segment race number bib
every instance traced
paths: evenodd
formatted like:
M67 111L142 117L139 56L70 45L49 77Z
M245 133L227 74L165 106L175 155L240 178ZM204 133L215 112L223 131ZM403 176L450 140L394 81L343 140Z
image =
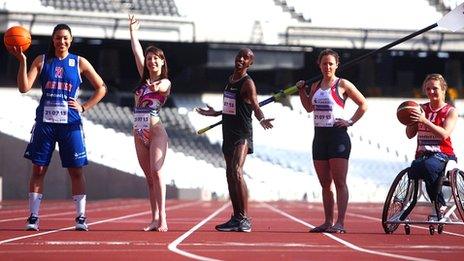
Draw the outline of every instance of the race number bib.
M43 122L52 123L57 123L66 124L68 121L68 103L65 101L45 101L44 109L43 114Z
M236 115L236 94L234 93L225 91L224 93L223 104L223 108L222 112L225 114L234 115Z
M150 125L150 113L151 109L149 108L134 108L134 111L133 116L134 114L133 127L135 129L149 129Z
M314 114L314 123L316 127L333 127L335 121L333 115L332 110L330 105L321 105L323 106L318 105L315 109Z

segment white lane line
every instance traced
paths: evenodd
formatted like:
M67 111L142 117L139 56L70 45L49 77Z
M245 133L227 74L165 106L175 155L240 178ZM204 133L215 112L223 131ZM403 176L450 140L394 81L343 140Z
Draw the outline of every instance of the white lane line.
M92 209L97 206L87 206L87 212L89 213L105 211L110 210L120 210L137 207L140 206L144 206L147 204L143 203L139 203L134 205L116 206L104 207L102 208ZM74 214L77 212L74 210L72 211L62 212L50 214L40 215L40 218L49 217L63 216L65 215ZM1 223L5 222L22 220L26 220L27 217L16 217L18 218L1 219L0 222Z
M361 214L351 213L347 213L346 215L363 218L368 220L375 221L382 221L380 218L369 216ZM441 233L459 237L464 237L464 234L457 233L451 232L445 230ZM428 229L430 228L421 226L415 225L409 225L412 227L424 230L430 230ZM320 207L309 206L308 209L312 209L316 208L319 210L324 210L322 209L324 208ZM446 225L445 226L446 228Z
M329 233L322 233L326 236L354 250L375 255L383 256L400 259L416 261L429 261L433 259L426 259L409 256L404 255L392 254L385 252L381 252L373 250L366 249L353 244L347 241L341 239ZM278 209L266 203L262 203L263 205L269 209L282 215L296 222L304 225L310 228L314 228L314 226L285 212Z
M0 241L0 245L3 244L20 240L30 238L41 236L49 234L56 233L62 231L73 230L76 228L73 226L69 226L71 227L67 227L53 230L44 232L36 233L28 235L2 240ZM90 223L88 223L89 226L103 223L112 222L118 220L130 218L148 214L152 212L150 211L143 211L145 212L141 212L133 214L121 216L119 217L102 220ZM180 208L187 207L192 205L201 204L200 200L195 202L181 204L174 206L165 208L167 209L165 210L174 210Z
M379 218L375 218L373 217L360 214L351 213L347 213L347 215L351 216L358 217L369 220L376 221L383 221ZM445 234L451 235L459 237L464 237L464 234L455 233L453 232L449 232L444 230L442 233ZM412 227L424 230L429 230L429 228L428 227L424 227L415 225L409 225ZM445 226L446 228L446 225Z
M209 216L203 220L193 227L188 231L179 237L168 245L168 249L173 252L186 257L197 260L216 261L220 260L219 259L215 259L198 255L190 253L186 251L178 249L177 246L184 240L197 230L207 222L216 216L226 208L230 205L230 202L225 204Z
M71 199L69 202L65 202L53 203L51 201L44 199L47 203L42 203L41 212L54 210L58 209L61 210L69 208L71 210L74 205ZM10 208L6 209L8 207L0 207L0 214L13 214L17 213L22 215L25 214L29 215L29 207L26 199L25 203L15 204L14 209ZM101 205L105 206L108 205L107 202L115 202L112 204L116 206L120 204L113 199L103 199L95 202L93 201L87 201L87 208L102 206ZM123 201L130 203L131 202L138 202L143 201L140 199L132 199ZM0 222L4 222L1 219Z

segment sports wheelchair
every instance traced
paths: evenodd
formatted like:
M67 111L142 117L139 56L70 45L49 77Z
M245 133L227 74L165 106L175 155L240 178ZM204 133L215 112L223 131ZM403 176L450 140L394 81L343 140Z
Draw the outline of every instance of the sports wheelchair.
M436 200L430 200L425 190L425 183L420 179L410 179L408 176L409 167L401 171L394 180L390 188L383 207L382 220L382 225L386 234L391 234L398 228L400 224L404 224L405 232L408 236L411 232L411 225L429 225L429 234L434 235L436 226L437 233L440 234L444 231L444 225L464 225L464 172L457 168L456 161L451 160L447 164L446 170L439 183L440 188L446 201L446 206L440 207ZM421 220L419 215L411 215L415 206L431 207L432 214Z

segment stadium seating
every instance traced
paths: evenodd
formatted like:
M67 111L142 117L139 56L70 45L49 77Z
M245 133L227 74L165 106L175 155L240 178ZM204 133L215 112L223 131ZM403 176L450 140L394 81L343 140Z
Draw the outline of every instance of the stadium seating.
M176 4L174 0L156 0L152 1L148 0L79 0L70 0L66 1L56 0L41 0L42 4L47 7L52 7L59 10L70 10L91 12L114 13L125 13L129 12L134 13L150 15L169 16L180 16L178 12Z
M274 103L262 108L266 116L275 118L275 128L265 131L254 120L254 131L255 153L248 158L244 168L252 199L298 199L319 200L321 195L311 158L311 146L313 131L311 115L304 112L298 97L294 96L290 99L293 110L279 103ZM220 147L222 136L220 127L213 128L204 135L198 136L194 131L217 121L219 117L204 117L192 111L193 107L206 103L216 108L221 104L221 94L206 94L199 96L193 95L189 97L181 95L172 96L176 107L164 107L161 116L170 138L170 145L165 170L167 183L174 183L180 188L200 188L221 197L226 195L224 164ZM408 140L404 134L404 127L397 122L394 111L402 99L393 99L369 98L369 110L362 119L349 129L352 143L352 149L348 179L348 186L357 188L349 199L353 201L383 201L394 174L409 165L414 153L415 140ZM139 176L145 176L138 165L131 133L131 108L121 107L108 102L101 102L84 114L84 124L89 160ZM34 121L34 113L40 93L36 91L26 95L18 93L16 89L2 88L0 98L1 107L6 106L0 110L0 131L26 141L30 138L30 129ZM456 136L464 130L462 117L456 127L453 140L458 157L464 154L464 142ZM23 108L13 115L5 109L17 106ZM347 111L353 110L353 104L347 104ZM462 102L458 100L456 106L461 107Z

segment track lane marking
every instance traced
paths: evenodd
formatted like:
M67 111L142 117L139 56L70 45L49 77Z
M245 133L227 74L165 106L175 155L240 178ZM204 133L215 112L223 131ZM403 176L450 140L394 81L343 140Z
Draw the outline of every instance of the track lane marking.
M173 241L168 245L168 249L173 252L186 257L197 260L215 261L219 261L219 259L216 259L202 256L194 254L191 253L177 248L178 245L184 240L197 230L207 222L216 216L226 208L230 205L230 201L222 206L210 215L201 221L196 225L189 230Z
M91 209L87 208L87 212L97 212L111 210L118 209L122 210L125 209L129 209L135 207L147 205L144 203L138 203L140 204L121 206L113 206L95 209L89 210ZM57 213L40 215L40 218L47 217L53 217L67 215L72 214L77 212L73 210L71 211L61 212ZM24 220L26 219L23 215L23 217L12 218L4 219L0 219L0 223L2 223L12 221Z
M333 235L329 233L321 233L324 235L346 246L347 247L357 251L375 255L377 255L400 259L416 261L429 261L434 259L426 259L414 257L403 255L393 254L371 250L363 248L344 240ZM269 209L286 217L296 222L306 226L310 228L316 227L283 211L272 206L266 203L262 203L262 205Z
M54 210L58 209L59 210L70 208L71 210L74 206L71 199L71 201L64 202L60 200L58 203L52 202L57 200L47 200L46 199L47 203L42 203L40 208L41 212ZM13 214L17 213L22 215L23 213L29 214L29 207L27 202L14 205L14 209L3 209L0 205L0 214ZM96 201L90 201L86 203L88 208L92 207L96 207L100 205L108 205L106 202L114 203L115 206L120 205L115 202L115 199L103 199ZM124 199L124 201L129 202L140 202L142 199L129 199L131 200Z
M362 214L352 213L347 212L346 215L351 216L358 217L373 221L383 221L379 218L365 215ZM464 237L464 234L462 234L451 232L445 230L441 233L459 237ZM416 225L409 225L412 227L424 230L429 230L428 228ZM323 208L322 207L314 206L308 206L308 209L314 209L323 210Z
M377 218L369 216L363 215L364 214L347 213L347 215L363 218L368 220L377 221L383 221L379 218ZM464 238L464 234L455 233L453 232L449 232L445 230L442 233ZM425 230L429 230L429 228L423 227L416 225L412 225L412 224L409 226L416 228Z
M24 239L36 237L63 231L74 230L76 226L68 226L70 227L66 227L49 231L43 232L17 237L12 238L0 241L0 245L7 243L16 241ZM89 226L104 223L110 222L118 220L130 218L148 214L152 212L150 211L143 211L145 212L141 212L122 216L114 218L106 219L94 222L88 223ZM171 207L167 207L166 210L173 210L181 208L199 204L201 203L201 201L197 201L195 202L187 203L176 205Z

